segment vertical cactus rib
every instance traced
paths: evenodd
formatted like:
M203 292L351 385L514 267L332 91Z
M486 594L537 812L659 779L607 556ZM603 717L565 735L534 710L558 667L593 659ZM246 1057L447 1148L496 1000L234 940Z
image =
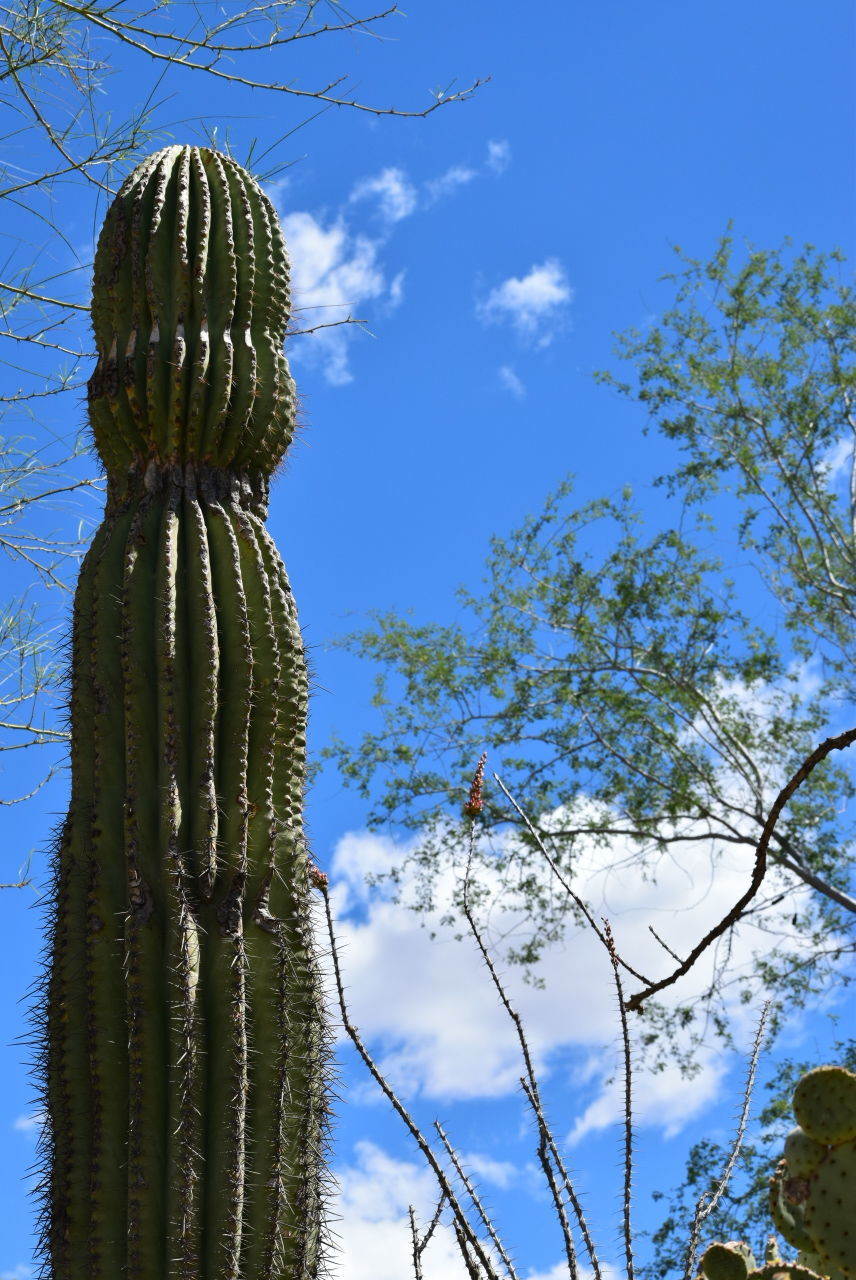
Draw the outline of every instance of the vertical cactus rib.
M86 924L89 868L75 838L89 820L88 802L94 782L94 760L81 741L72 737L73 784L70 809L55 854L55 889L52 921L54 958L48 977L46 1031L46 1097L50 1128L48 1191L53 1212L45 1234L56 1265L57 1280L70 1276L72 1263L86 1265L86 1232L84 1187L88 1192L89 1144L90 1133L85 1085L89 1069L87 1040L73 1034L73 1027L87 1024L87 990L80 980L86 964ZM71 717L73 726L92 718L94 698L90 660L94 573L110 537L107 523L99 530L83 564L89 571L75 597L71 673Z
M208 301L205 288L209 261L209 234L211 222L211 200L205 167L197 150L191 152L190 176L191 180L190 201L190 216L188 222L188 252L192 254L191 277L192 298L190 310L195 322L187 325L191 374L191 385L187 424L187 451L190 456L202 456L202 444L206 405L207 383L211 344Z
M320 1154L326 1127L326 1085L329 1048L323 1025L311 1017L311 1006L323 999L314 957L307 888L309 865L302 820L303 776L308 679L294 602L283 563L263 523L255 522L271 588L271 601L277 635L284 639L282 661L285 695L280 701L274 769L274 825L268 909L279 922L279 951L281 1052L279 1058L284 1112L280 1129L282 1145L281 1168L287 1171L283 1193L280 1275L304 1275L318 1264L323 1162ZM267 1245L273 1257L274 1240L270 1238Z
M93 592L90 601L90 667L95 709L92 744L94 767L89 839L90 885L87 925L86 977L89 1006L87 1026L90 1058L91 1110L89 1260L92 1275L123 1266L127 1233L126 1196L119 1171L125 1160L123 1136L128 1112L127 1034L124 1013L124 922L121 904L125 896L126 872L122 858L117 858L114 833L121 828L124 785L124 738L122 722L111 712L124 696L121 654L115 640L121 630L121 600L114 587L121 578L133 511L126 507L107 528L108 537L92 578Z
M151 322L148 337L146 384L147 426L158 455L166 461L171 458L170 385L172 381L170 361L163 358L166 350L171 346L174 327L168 276L162 258L169 253L174 237L173 201L166 203L172 167L167 156L155 170L153 200L149 215L144 262L145 287Z
M310 911L309 863L302 823L308 684L300 627L284 568L265 525L269 478L294 434L295 392L282 348L288 309L288 264L275 210L247 172L211 150L174 146L149 157L126 181L107 214L96 257L92 314L98 357L89 385L89 420L109 478L106 515L83 565L75 601L71 668L72 790L69 812L56 848L40 1063L47 1113L42 1244L45 1276L62 1280L317 1280L322 1232L329 1036Z
M185 490L186 515L184 556L187 627L187 649L188 697L193 716L188 736L189 775L188 826L189 857L200 895L207 902L212 898L217 872L218 809L216 787L216 727L219 678L219 659L210 554L205 519L197 497L195 482Z
M160 621L156 602L157 558L163 513L157 492L152 489L140 501L129 535L124 570L122 650L125 712L127 907L125 945L129 1070L129 1106L127 1148L128 1204L128 1244L127 1273L129 1280L142 1280L163 1265L164 1231L164 1188L159 1174L166 1156L166 1083L163 1076L169 1011L167 975L164 964L165 902L163 865L165 857L160 844L160 825L157 715L152 714L152 692L157 691L156 629Z
M252 217L248 195L239 168L227 160L224 165L231 209L236 258L241 267L236 275L236 304L232 322L234 363L229 411L218 450L220 459L227 462L235 458L249 431L253 406L257 393L257 363L253 337L254 299L256 268Z
M207 915L209 938L209 992L216 993L217 1007L209 1007L210 1035L207 1062L207 1099L211 1108L206 1120L205 1149L209 1219L218 1225L208 1236L209 1259L223 1253L227 1261L224 1276L238 1277L245 1175L244 1145L247 1092L247 1066L245 956L243 938L243 903L247 869L247 759L252 696L252 658L246 602L241 575L237 541L227 510L215 500L206 511L216 609L220 675L218 724L217 793L223 807L218 851L218 878L221 888Z
M206 166L211 204L211 223L218 228L217 251L210 254L206 298L210 338L209 389L199 449L200 460L216 465L223 461L220 449L221 432L227 417L229 399L233 382L233 349L232 328L237 300L238 274L232 210L227 179L222 158L211 152Z
M277 709L281 696L281 662L271 607L269 585L254 528L245 511L235 511L242 576L246 594L254 670L259 673L255 686L248 745L248 862L245 894L247 927L245 935L248 963L253 973L255 998L248 1007L249 1059L248 1167L254 1176L248 1176L242 1273L261 1279L271 1274L264 1261L267 1237L278 1223L280 1211L280 1179L259 1177L264 1170L275 1170L282 1110L282 1084L279 1066L283 1012L280 1003L279 946L281 927L265 910L273 821L273 768L276 744Z
M186 672L179 666L178 601L178 571L183 507L181 486L173 478L165 511L158 557L156 599L159 612L156 636L158 687L160 693L158 759L160 770L159 800L161 821L160 842L167 862L163 869L166 895L166 969L170 979L169 1064L166 1173L167 1195L165 1232L167 1262L177 1266L179 1275L193 1276L198 1260L195 1164L199 1157L194 1095L196 1080L196 994L198 979L198 939L184 854L186 826L179 793L186 782L182 767L187 706L181 692L187 687Z

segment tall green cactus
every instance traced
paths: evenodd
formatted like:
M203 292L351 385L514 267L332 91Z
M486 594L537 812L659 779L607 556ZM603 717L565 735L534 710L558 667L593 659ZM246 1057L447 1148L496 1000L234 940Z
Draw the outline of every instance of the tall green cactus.
M228 158L210 150L173 146L149 158L129 177L107 214L96 254L92 313L99 361L89 383L89 419L109 480L105 516L83 565L74 606L71 691L72 799L55 855L55 897L47 971L42 1065L47 1114L42 1251L51 1280L309 1280L317 1274L322 1232L328 1033L310 915L311 873L302 826L307 676L294 602L281 560L265 526L269 478L294 434L295 394L282 348L288 311L288 263L274 208L250 176Z

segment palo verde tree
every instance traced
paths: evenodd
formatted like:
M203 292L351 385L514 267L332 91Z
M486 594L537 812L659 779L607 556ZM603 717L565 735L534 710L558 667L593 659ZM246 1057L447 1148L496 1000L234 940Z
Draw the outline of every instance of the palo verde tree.
M695 1046L711 1029L729 1043L733 1002L769 997L771 1030L815 993L849 982L856 943L851 773L846 757L831 751L787 798L760 862L755 853L774 796L830 734L850 726L856 672L856 296L844 261L812 249L738 253L726 238L709 263L686 261L674 281L674 301L657 325L619 340L633 376L600 375L607 387L639 402L676 449L676 464L659 482L670 504L658 527L625 490L577 507L568 481L519 530L492 540L482 591L460 590L462 621L446 627L385 613L340 643L376 668L378 726L357 742L335 742L328 750L346 780L371 801L371 825L396 827L409 835L408 852L387 876L393 887L408 883L408 902L430 919L440 878L466 848L467 783L472 761L484 750L520 808L514 810L500 791L486 787L473 851L472 899L498 885L492 904L528 924L504 956L535 968L541 951L583 918L582 904L544 874L545 850L569 886L581 861L628 867L655 881L662 859L716 868L741 851L755 888L723 922L702 996L647 999L637 1045L652 1066L671 1053L692 1071ZM788 1128L789 1088L815 1062L788 1062L717 1206L722 1236L765 1232L769 1152ZM702 1141L690 1153L685 1183L670 1198L647 1275L680 1272L687 1209L712 1185L728 1154L721 1145ZM734 933L747 920L762 933L749 965L732 965ZM853 1065L855 1045L839 1043L840 1061Z
M534 829L510 813L504 795L487 792L475 857L497 874L503 905L529 917L529 933L509 954L530 965L576 913L572 902L551 892L535 837L545 840L558 866L572 877L579 856L593 846L655 878L660 859L708 848L715 863L733 848L753 852L777 788L841 722L856 682L856 417L856 297L841 259L811 250L736 254L726 238L709 264L689 262L675 278L674 304L655 327L620 341L635 377L605 382L646 407L653 427L674 441L680 451L674 471L662 478L672 513L653 532L627 490L575 508L569 482L560 486L537 517L491 544L483 592L460 591L464 621L447 627L384 614L342 643L378 668L379 727L355 743L336 743L330 750L346 779L373 801L372 824L393 823L416 835L406 860L417 887L415 906L428 911L437 877L463 848L462 803L470 762L484 749ZM836 974L843 981L856 943L851 822L845 805L854 789L842 756L827 758L791 799L770 842L767 861L776 878L745 909L767 934L751 968L736 974L728 965L728 940L745 913L730 921L706 999L668 1014L683 1025L707 1013L727 1037L723 1000L765 987L776 1009L797 1005ZM708 502L716 494L726 523L716 529ZM647 1016L661 1025L667 1014L652 1005ZM731 581L729 555L743 575Z

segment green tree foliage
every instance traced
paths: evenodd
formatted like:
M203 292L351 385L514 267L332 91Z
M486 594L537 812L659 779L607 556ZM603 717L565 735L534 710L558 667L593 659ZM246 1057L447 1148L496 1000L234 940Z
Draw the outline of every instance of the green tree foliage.
M727 238L709 263L686 262L674 281L674 304L653 328L621 338L620 352L635 368L631 381L603 380L647 407L652 425L678 445L677 466L661 479L668 515L658 528L635 509L629 491L575 507L567 482L511 537L493 539L482 593L459 592L464 622L442 627L383 614L343 644L378 667L379 727L356 744L336 743L331 749L346 779L373 801L372 824L393 823L420 835L406 861L417 883L416 906L428 912L440 871L461 856L465 781L482 749L565 872L594 841L616 862L636 861L640 875L656 877L660 861L704 844L715 861L735 847L753 851L776 793L823 737L846 725L855 672L856 478L852 401L856 379L856 300L839 257L812 250L736 254ZM735 982L746 999L760 984L789 1008L823 986L853 950L852 833L846 806L854 787L845 761L827 759L786 807L769 849L773 875L746 911L768 935L751 971L732 972L726 935L704 1008L726 1036L722 997ZM573 910L545 877L536 842L496 789L486 791L480 859L500 874L502 905L527 914L529 933L509 954L530 965L562 933ZM405 863L391 874L400 883Z

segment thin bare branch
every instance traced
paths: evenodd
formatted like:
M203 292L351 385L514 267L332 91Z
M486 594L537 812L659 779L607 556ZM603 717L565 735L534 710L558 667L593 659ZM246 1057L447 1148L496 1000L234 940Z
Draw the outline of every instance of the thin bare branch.
M624 1171L622 1233L624 1242L627 1280L634 1280L634 1269L631 1215L631 1203L633 1160L632 1141L633 1137L632 1114L632 1071L630 1039L620 972L620 966L609 922L603 918L605 943L611 964L618 997L618 1004L622 1036L624 1087Z
M420 1242L416 1225L415 1212L413 1206L409 1206L409 1215L413 1248L414 1280L422 1280L421 1256L425 1250L439 1222L446 1199L445 1193L441 1192L434 1214Z
M655 983L651 983L630 998L624 1006L628 1011L639 1011L652 996L673 984L688 972L713 942L736 924L760 888L766 874L768 846L781 812L790 799L818 765L833 751L847 749L856 739L856 727L841 734L827 739L803 762L780 792L772 807L757 845L755 863L749 887L731 909L705 936L690 953L688 957L668 976Z
M716 1186L712 1192L705 1192L698 1199L690 1229L690 1235L685 1258L683 1280L691 1280L695 1269L695 1260L698 1249L701 1228L704 1222L715 1209L725 1190L734 1170L745 1135L757 1066L762 1045L764 1031L771 1003L767 1000L762 1008L752 1049L738 1125L728 1158Z
M557 879L577 906L604 947L608 948L606 939L588 907L575 891L547 850L541 837L529 818L508 790L498 775L494 773L494 779L527 828ZM632 976L647 984L649 980L618 956L620 965Z
M487 1253L470 1225L466 1214L430 1145L377 1066L364 1044L356 1027L351 1023L346 1002L326 877L318 877L315 882L323 896L336 987L344 1028L369 1071L408 1129L433 1173L453 1212L455 1229L459 1242L464 1241L468 1249L472 1249L491 1280L495 1275ZM465 1259L471 1255L462 1248Z
M511 1004L471 910L469 900L469 879L474 848L475 826L471 824L467 865L464 878L462 910L502 1003L516 1030L527 1075L521 1082L536 1118L540 1136L539 1155L552 1193L565 1240L566 1253L572 1278L576 1276L576 1263L574 1249L559 1191L549 1167L548 1153L560 1175L564 1189L572 1205L589 1257L596 1280L601 1280L600 1265L581 1205L545 1118L537 1080L528 1043L520 1016ZM483 769L483 759L479 764L479 769ZM501 788L502 782L494 775Z
M489 1216L483 1206L471 1181L463 1168L461 1161L438 1120L434 1120L434 1126L455 1169L464 1186L496 1249L512 1280L518 1280L517 1273L497 1233Z

